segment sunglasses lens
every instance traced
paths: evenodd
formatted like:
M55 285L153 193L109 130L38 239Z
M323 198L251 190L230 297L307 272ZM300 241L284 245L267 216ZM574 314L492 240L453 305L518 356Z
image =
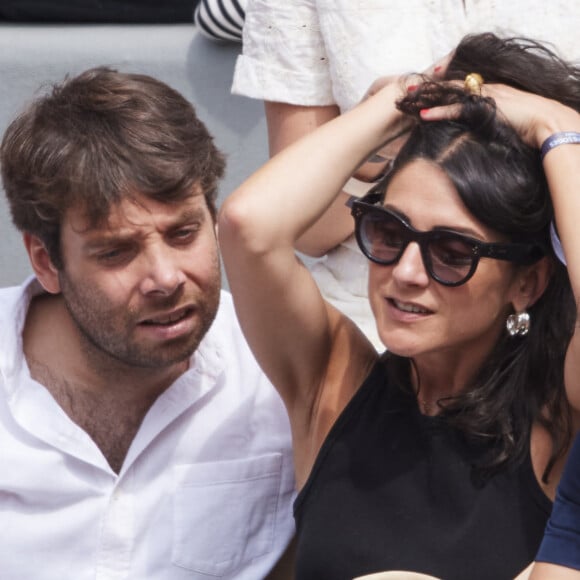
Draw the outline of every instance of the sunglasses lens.
M382 212L375 213L366 213L362 219L359 232L366 254L374 260L383 264L391 264L397 261L408 242L408 238L404 225L394 218Z
M426 232L416 231L394 214L382 208L367 208L357 222L357 237L361 248L367 257L380 264L391 265L398 262L410 241L419 243L425 267L431 277L443 285L455 286L462 284L472 275L478 260L477 244L459 234L434 230Z
M467 277L470 273L474 262L475 255L474 250L474 246L467 241L453 237L441 237L441 238L429 240L428 247L429 255L431 263L430 265L434 275L443 283L457 284Z

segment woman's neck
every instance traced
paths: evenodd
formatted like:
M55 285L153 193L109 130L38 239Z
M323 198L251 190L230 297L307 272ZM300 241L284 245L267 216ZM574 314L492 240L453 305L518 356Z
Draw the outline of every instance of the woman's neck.
M437 415L441 410L441 404L445 400L459 395L464 392L475 376L483 361L468 361L463 358L458 358L451 356L424 355L411 360L411 384L416 394L420 409L425 415Z

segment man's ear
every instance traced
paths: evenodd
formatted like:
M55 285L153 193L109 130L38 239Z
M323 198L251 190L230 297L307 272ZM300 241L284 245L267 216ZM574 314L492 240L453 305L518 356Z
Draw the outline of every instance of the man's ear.
M553 264L546 256L533 265L521 270L516 281L517 286L514 298L512 302L515 311L520 312L530 308L543 294L550 280L553 270Z
M44 243L35 235L28 233L24 233L23 238L24 244L32 267L37 278L45 290L52 294L56 294L60 293L60 285L58 273L58 269L54 265L51 259Z

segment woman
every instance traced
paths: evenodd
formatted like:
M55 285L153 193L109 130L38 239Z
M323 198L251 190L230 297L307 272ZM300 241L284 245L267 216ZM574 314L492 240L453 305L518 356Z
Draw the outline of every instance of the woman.
M573 429L563 381L565 350L568 393L578 398L578 339L572 337L580 291L580 242L575 224L580 211L579 147L554 145L541 162L537 149L555 132L580 132L580 72L534 44L481 35L463 40L448 67L447 78L462 79L475 69L487 80L466 85L428 83L412 87L401 101L401 82L392 82L358 106L281 152L232 194L221 209L219 232L226 268L242 326L258 360L284 399L293 429L298 496L295 506L298 535L297 578L351 578L379 571L405 569L448 579L512 578L531 562L539 545ZM294 241L321 216L359 164L415 122L414 128L387 178L370 195L352 205L358 243L370 260L369 297L379 334L388 350L381 358L354 324L323 300L309 273L293 254ZM549 226L555 216L573 284L549 247ZM529 89L530 93L494 83L501 81Z
M243 53L238 57L232 89L233 93L264 100L270 149L272 155L318 126L355 106L377 76L400 74L409 71L423 71L451 51L465 34L489 29L516 30L521 34L550 41L565 59L580 55L580 39L575 26L563 26L561 22L580 22L580 3L572 3L567 0L519 0L508 2L397 0L378 2L374 0L285 0L247 0ZM297 240L297 250L316 258L310 268L324 298L355 321L381 353L384 348L377 334L367 295L366 283L368 264L358 249L353 233L353 220L344 204L347 195L360 196L373 186L370 182L385 169L381 157L392 158L392 148L357 169L357 174L345 184L343 196L337 196L325 216Z

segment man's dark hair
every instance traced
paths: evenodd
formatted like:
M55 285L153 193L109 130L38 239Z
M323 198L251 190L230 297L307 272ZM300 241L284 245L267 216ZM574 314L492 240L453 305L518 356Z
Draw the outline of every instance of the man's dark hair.
M146 75L123 73L100 66L52 86L51 92L34 101L7 129L0 148L0 159L3 183L10 206L13 222L19 230L35 235L43 241L55 266L61 268L60 229L65 212L72 207L81 207L91 228L104 222L113 206L125 198L140 195L165 203L176 202L198 192L203 195L214 218L217 183L224 173L224 160L203 123L198 119L192 106L181 94L162 82Z

